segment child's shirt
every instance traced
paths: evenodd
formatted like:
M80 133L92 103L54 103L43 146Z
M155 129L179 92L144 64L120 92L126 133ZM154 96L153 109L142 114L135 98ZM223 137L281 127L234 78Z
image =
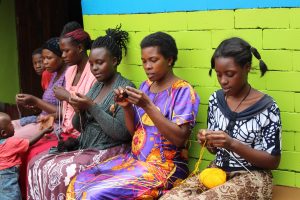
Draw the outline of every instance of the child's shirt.
M11 138L4 139L0 139L0 170L6 169L11 167L16 166L21 164L21 155L27 151L29 147L29 140L27 139L18 138L14 137L9 137Z

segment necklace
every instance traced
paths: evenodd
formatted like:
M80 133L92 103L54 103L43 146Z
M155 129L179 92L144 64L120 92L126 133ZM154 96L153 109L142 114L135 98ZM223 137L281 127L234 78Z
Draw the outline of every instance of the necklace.
M249 95L252 88L250 84L249 86L249 89L247 93L240 102L237 106L233 111L234 112L238 111L237 110L240 106L246 99ZM226 96L225 99L225 100L228 105L227 100L228 96Z

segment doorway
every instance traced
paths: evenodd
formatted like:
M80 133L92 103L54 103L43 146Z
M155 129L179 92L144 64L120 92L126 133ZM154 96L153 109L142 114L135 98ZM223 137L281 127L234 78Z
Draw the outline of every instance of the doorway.
M32 66L31 53L36 49L42 46L45 41L51 37L59 36L65 23L72 21L76 21L83 25L81 4L81 0L15 0L16 25L18 49L19 69L20 89L22 93L26 93L41 97L43 92L41 88L40 77L36 75Z

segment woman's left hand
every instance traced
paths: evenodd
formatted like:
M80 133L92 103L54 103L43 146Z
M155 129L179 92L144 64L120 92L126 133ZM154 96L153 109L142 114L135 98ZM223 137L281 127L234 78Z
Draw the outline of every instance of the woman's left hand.
M218 147L223 148L230 150L231 150L232 146L235 141L235 140L226 133L223 131L215 131L207 130L205 136L205 137L207 141L208 145L210 145L214 147Z
M89 98L84 95L83 95L79 93L75 93L75 95L71 95L69 99L69 102L76 112L77 112L81 111L86 110L95 103Z
M142 91L129 86L126 86L125 92L128 94L128 99L127 97L128 102L129 102L138 106L144 109L148 106L152 104L152 102L148 96L143 92Z

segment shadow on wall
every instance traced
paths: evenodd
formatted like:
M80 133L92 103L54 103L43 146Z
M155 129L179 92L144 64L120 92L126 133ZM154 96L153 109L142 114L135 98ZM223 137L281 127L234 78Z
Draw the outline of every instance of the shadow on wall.
M2 112L6 113L10 116L12 120L17 119L19 118L17 106L15 104L11 104L5 103L0 102L0 112ZM1 0L0 0L0 4L1 2Z

